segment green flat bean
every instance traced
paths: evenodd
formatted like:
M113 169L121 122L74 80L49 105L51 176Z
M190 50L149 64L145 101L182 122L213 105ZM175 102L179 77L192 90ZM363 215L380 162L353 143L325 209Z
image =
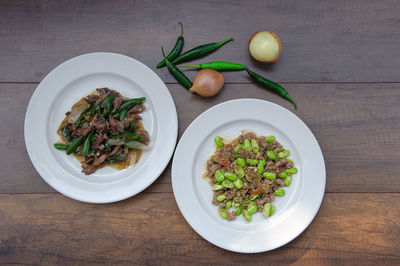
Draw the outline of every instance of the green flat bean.
M274 180L276 179L276 175L274 173L268 172L264 172L263 174L264 178L265 178L269 180Z
M246 163L251 166L253 166L257 164L259 162L255 159L246 159Z
M216 145L219 147L223 147L224 145L220 137L218 136L216 136L214 140Z
M280 172L279 175L279 177L285 179L288 175L288 174L285 170L284 172Z
M267 202L269 203L265 203L263 209L262 214L264 215L262 216L269 217L271 214L271 203Z
M239 167L241 166L235 165L234 168L234 170L237 176L241 178L244 177L245 173L243 169L244 168Z
M259 151L259 146L258 142L254 139L251 140L252 150L254 153L258 153Z
M246 220L249 222L251 222L252 218L253 217L249 214L248 214L247 210L244 210L243 215L243 216L245 219Z
M235 213L238 217L242 212L244 207L243 204L239 204L236 208Z
M275 153L272 151L267 151L267 157L272 160L276 160L277 159Z
M266 162L264 158L262 161L261 159L258 163L257 168L257 174L260 175L261 175L263 171L266 164Z
M225 180L222 182L222 186L226 188L230 189L234 188L234 184L229 180Z
M233 173L227 172L224 173L225 178L229 179L230 181L234 181L238 179L237 175Z
M269 143L273 142L275 139L275 137L271 135L272 136L267 136L265 139L266 142Z
M275 153L279 153L280 152L285 150L282 148L275 148L274 151Z
M233 181L233 183L237 189L241 189L243 187L243 183L241 179L236 179L238 180Z
M219 183L221 183L225 178L223 174L220 170L217 170L214 175L215 180Z
M223 219L226 219L228 215L227 211L226 210L226 209L219 207L218 206L218 211L220 215Z
M285 178L285 182L284 182L286 187L289 187L291 185L292 181L292 175L288 175L286 179Z
M283 151L278 153L278 157L280 158L284 158L290 155L290 151L289 150L285 150Z
M275 191L275 195L278 196L284 196L285 194L285 190L283 189L279 189Z
M244 145L244 149L248 151L252 151L252 147L251 143L249 139L245 139L244 142L243 147Z
M286 171L290 174L296 174L298 171L298 169L293 167L294 168L287 169Z
M235 154L238 154L239 150L244 148L242 144L239 144L235 146L234 151Z
M270 216L272 216L275 212L276 208L275 205L271 205Z
M226 202L225 207L226 210L230 209L232 206L232 200L230 200Z
M69 155L73 153L81 143L83 139L83 136L78 137L75 141L74 141L70 144L66 152L67 155Z
M246 164L245 160L244 159L239 157L239 158L236 159L237 164L242 168L244 168Z
M219 190L223 189L224 187L220 184L214 184L212 187L212 189L216 191Z
M227 196L223 194L220 194L216 196L216 200L220 202L224 201L227 197Z

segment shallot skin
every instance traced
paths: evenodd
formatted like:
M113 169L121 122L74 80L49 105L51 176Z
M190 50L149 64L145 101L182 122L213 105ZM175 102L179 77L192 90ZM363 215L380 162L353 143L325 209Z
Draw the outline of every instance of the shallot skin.
M225 76L219 72L211 69L205 69L200 71L196 74L194 78L193 85L189 90L191 92L195 92L199 95L203 97L210 97L214 96L219 93L223 86L225 81Z

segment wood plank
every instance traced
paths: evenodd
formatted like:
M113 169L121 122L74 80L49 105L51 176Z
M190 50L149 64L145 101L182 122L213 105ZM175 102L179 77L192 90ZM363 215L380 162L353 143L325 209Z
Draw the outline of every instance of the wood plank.
M298 103L299 108L295 113L310 127L320 144L325 157L327 172L327 184L326 191L331 192L400 192L400 132L400 108L398 104L400 97L400 84L286 84L287 88ZM29 160L23 141L23 126L26 107L37 84L0 84L0 91L3 95L0 99L0 126L4 135L0 140L0 150L5 151L1 154L0 167L1 171L0 176L0 193L45 193L54 192L38 175ZM169 84L169 89L175 101L179 117L179 137L195 118L207 109L223 101L246 97L263 99L272 101L282 105L292 110L292 106L285 100L252 84L227 84L220 94L210 99L205 99L191 94L179 85ZM147 191L152 192L171 192L170 164L161 176Z
M6 82L17 81L39 81L53 68L68 59L81 54L98 51L107 51L121 53L134 57L154 69L155 64L161 59L160 45L170 50L180 32L178 21L183 22L185 29L185 50L201 44L220 41L232 36L236 40L212 55L199 61L223 60L243 63L277 81L293 82L344 81L350 82L357 81L390 82L399 81L398 69L400 68L398 41L400 37L400 2L391 0L377 1L370 0L342 1L328 1L308 0L299 2L250 0L236 1L164 1L160 0L134 1L21 1L8 0L0 2L0 81ZM258 64L251 59L247 50L248 40L254 31L271 30L279 35L283 43L283 52L279 64L272 66ZM227 73L227 80L233 82L248 82L246 74ZM175 82L166 69L156 70L165 82Z
M349 264L372 265L379 262L389 265L400 261L400 194L327 193L320 210L312 224L296 239L285 246L274 251L257 254L241 254L229 252L214 246L195 233L180 214L172 193L141 193L133 198L114 204L96 205L77 202L60 195L30 195L6 194L0 195L0 263L37 264L94 264L98 263L117 264L166 264L170 265L193 264L244 265L250 261L255 265L271 265L293 263L308 265L313 264Z

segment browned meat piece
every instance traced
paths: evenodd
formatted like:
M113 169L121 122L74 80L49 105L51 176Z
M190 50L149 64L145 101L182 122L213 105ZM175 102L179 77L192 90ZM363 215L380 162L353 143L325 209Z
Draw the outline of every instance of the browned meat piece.
M145 105L144 107L143 103L138 103L140 104L137 104L130 109L128 110L128 114L138 114L144 111L145 109Z
M104 162L107 157L107 156L108 155L105 154L101 155L102 156L96 158L93 163L92 165L94 166L98 166Z
M270 149L282 148L282 145L277 141L275 140L270 143L269 144Z
M114 98L113 103L113 105L114 109L118 109L121 105L123 101L123 98L119 95L118 95Z
M143 137L143 140L141 142L144 144L148 144L150 140L150 138L147 131L143 131L141 130L137 132L138 135Z
M82 171L83 173L87 175L91 174L95 172L97 168L97 166L89 165L82 165L83 170Z
M209 177L213 177L214 176L216 171L222 168L220 164L214 163L215 162L211 159L210 158L207 162L207 173ZM216 180L212 178L211 180Z
M109 124L112 134L115 135L123 132L125 128L130 124L125 122L127 121L119 121L115 119L111 114L109 117Z
M130 113L130 115L128 112L127 117L125 121L131 122L132 121L136 122L143 119L142 118L140 115L134 113Z
M65 116L69 116L71 113L71 111L69 111L65 113Z
M93 157L85 156L84 159L84 163L87 164L92 164L95 158Z
M103 141L104 139L103 134L96 134L94 140L94 141L96 148L100 148L99 147Z
M83 124L83 125L76 130L76 135L79 136L85 136L83 137L87 136L92 129L92 127L91 127L86 123Z
M102 115L96 114L95 114L92 120L92 125L100 132L104 132L106 129L106 122Z
M104 95L107 96L111 93L110 89L109 89L105 87L103 88L98 88L96 89L98 94L100 95Z
M90 104L92 104L96 102L98 98L96 95L91 95L93 94L89 95L85 97L85 101Z

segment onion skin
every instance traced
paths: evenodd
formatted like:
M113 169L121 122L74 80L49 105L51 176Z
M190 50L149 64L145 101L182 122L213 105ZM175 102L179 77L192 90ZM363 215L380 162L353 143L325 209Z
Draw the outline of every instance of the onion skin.
M257 61L264 63L278 63L279 59L282 49L282 44L278 36L274 33L270 31L264 31L262 32L256 32L250 37L249 44L249 50L252 57Z
M214 96L219 93L219 92L222 88L224 84L225 78L225 76L219 72L211 69L205 69L200 71L196 74L194 78L193 85L189 90L191 92L195 92L201 96L204 97L210 97Z

